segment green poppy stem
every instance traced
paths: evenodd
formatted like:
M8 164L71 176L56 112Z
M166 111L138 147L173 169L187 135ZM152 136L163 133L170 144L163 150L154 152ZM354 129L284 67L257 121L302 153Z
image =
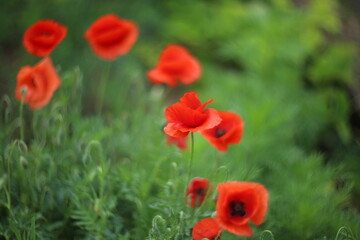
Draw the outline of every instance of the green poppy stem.
M22 98L21 100L19 112L20 122L20 140L23 141L24 141L24 123L23 110L24 102L25 94L22 94Z
M10 163L12 156L15 145L17 142L17 140L16 140L12 143L11 148L9 154L7 158L8 158L7 165L7 171L8 177L7 181L8 187L6 188L8 188L6 192L7 202L7 206L9 210L10 215L12 215L11 206L11 161Z
M8 172L7 175L8 173L8 180L7 178L8 186L8 191L7 195L8 205L9 212L11 212L11 176L10 155L8 159L8 164L7 168Z
M194 153L194 133L192 132L190 133L191 137L191 152L189 165L188 178L188 182L189 184L190 180L192 172L192 168Z
M111 62L108 62L105 67L105 69L103 75L101 79L100 84L98 91L98 97L97 106L96 111L97 109L98 114L101 114L104 103L104 97L106 90L106 88L108 83L109 73L110 75Z

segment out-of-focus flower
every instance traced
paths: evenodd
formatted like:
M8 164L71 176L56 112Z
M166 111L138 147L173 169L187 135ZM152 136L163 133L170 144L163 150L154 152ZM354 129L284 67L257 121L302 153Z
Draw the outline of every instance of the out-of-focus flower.
M184 96L180 98L180 102L178 102L168 107L165 111L165 116L168 122L167 126L164 129L165 133L173 137L186 137L189 132L197 132L205 130L214 127L220 123L221 119L215 109L207 108L209 109L204 110L207 104L211 103L213 100L211 99L202 105L196 92L186 92Z
M214 146L220 151L228 151L228 144L235 144L239 143L242 137L244 127L244 123L240 116L232 112L222 112L218 111L219 116L223 120L218 125L210 129L205 130L200 133Z
M31 66L25 66L21 68L17 75L17 84L15 92L16 97L20 102L24 98L24 102L29 104L32 110L39 109L47 105L50 101L52 97L55 90L59 87L61 83L60 78L57 73L52 63L51 59L48 56L31 68Z
M52 20L39 20L25 31L23 38L23 44L26 50L30 53L38 57L48 56L65 37L67 33L67 28L63 25L59 23Z
M139 33L138 27L133 21L121 19L117 15L113 14L108 14L101 17L94 22L87 30L85 34L85 37L88 41L91 47L97 56L106 60L114 60L118 57L127 54L135 43L138 37Z
M192 179L188 187L188 190L186 196L188 205L193 208L195 207L199 207L203 202L208 191L209 187L209 182L207 179L203 178L195 178L193 179Z
M185 85L191 84L197 80L201 77L202 70L199 61L188 52L187 49L179 45L173 44L166 47L161 54L159 61L157 65L154 69L150 70L147 75L150 81L155 84L166 84L170 87L174 87L180 82Z
M268 208L268 191L262 184L251 182L238 182L234 181L232 182L227 182L218 184L218 195L216 211L216 218L223 229L237 235L245 236L249 237L253 235L253 232L249 225L250 220L256 225L260 225L265 220L265 216Z

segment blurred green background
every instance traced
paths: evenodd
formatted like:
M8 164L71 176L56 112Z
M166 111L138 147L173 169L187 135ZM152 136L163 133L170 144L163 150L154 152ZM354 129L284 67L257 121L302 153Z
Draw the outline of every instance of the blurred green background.
M0 92L1 100L0 141L1 145L0 190L0 239L189 239L192 225L203 217L210 217L215 208L213 202L193 212L184 206L181 196L184 188L189 152L184 153L172 146L167 148L161 129L164 123L164 109L178 99L186 91L197 91L202 101L213 98L212 107L222 111L232 111L241 115L246 123L242 142L225 153L219 153L200 136L195 135L195 157L193 173L197 176L209 178L214 185L225 180L254 181L264 184L270 190L270 207L266 222L255 230L255 238L270 239L260 233L267 228L278 239L335 239L338 230L343 226L350 228L355 238L360 238L360 111L359 56L360 28L359 5L357 1L316 0L309 1L295 0L184 0L180 1L158 0L127 1L67 0L40 1L36 0L13 0L0 3ZM49 106L34 113L25 107L26 133L25 144L14 141L19 135L18 102L13 98L17 73L22 66L36 64L39 60L26 52L22 45L22 35L27 28L39 19L52 19L68 26L68 35L51 55L63 82ZM95 110L99 81L108 62L98 59L92 52L83 36L89 25L99 17L109 12L136 22L140 29L140 37L130 53L112 62L103 113L99 114ZM161 50L169 43L183 44L203 65L203 77L193 85L169 90L166 86L153 86L146 78L146 72L156 65ZM337 239L348 239L344 229L339 232ZM225 232L223 239L240 239ZM9 162L12 173L9 178Z

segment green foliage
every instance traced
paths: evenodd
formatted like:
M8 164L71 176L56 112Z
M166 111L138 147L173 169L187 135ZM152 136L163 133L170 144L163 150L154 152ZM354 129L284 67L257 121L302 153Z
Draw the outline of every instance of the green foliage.
M266 230L262 232L259 239L262 240L274 240L274 237L271 231L267 230Z
M338 43L333 45L323 53L319 55L314 64L309 70L310 79L315 85L322 84L331 83L331 81L336 81L340 83L346 83L351 84L353 81L353 70L355 66L354 57L355 59L356 50L353 45L346 44L342 44Z
M7 20L21 1L7 1L1 9L0 31L9 33L0 36L0 43L13 49L16 61L3 49L0 58L5 64L0 67L1 76L6 79L0 103L0 239L191 239L192 226L202 218L214 216L217 183L231 180L260 182L270 190L270 202L265 224L253 227L255 239L355 239L360 237L360 217L358 211L360 191L358 137L349 123L352 104L346 89L353 86L356 49L354 45L340 40L340 20L336 10L339 6L335 0L312 0L303 10L284 0L258 1L140 1L130 4L125 1L117 3L79 0L80 1L55 1L40 5L41 1L28 1L17 13L15 22ZM221 154L199 135L195 135L193 175L210 179L212 191L200 208L192 209L185 205L185 197L190 151L182 152L174 146L166 146L166 140L162 131L165 107L174 102L186 91L197 90L201 100L214 99L210 106L223 111L232 111L241 115L245 122L245 130L241 144L230 147L229 151ZM39 111L31 111L25 106L25 140L19 140L20 132L19 104L13 96L16 72L20 66L32 64L36 61L20 50L21 34L28 26L39 18L54 18L69 26L69 34L52 56L62 80L62 84L49 105ZM131 53L111 63L111 73L106 90L103 113L95 112L99 81L108 62L98 60L91 52L82 36L87 26L101 14L113 12L137 22L141 30L141 36ZM171 89L161 86L151 86L146 77L146 71L154 66L162 48L169 43L181 43L200 59L203 67L203 77L193 85ZM242 238L224 231L222 239L227 240ZM330 41L324 33L335 36L337 40Z
M338 232L336 236L335 240L343 240L341 239L348 240L355 239L351 231L351 230L346 227L341 227Z

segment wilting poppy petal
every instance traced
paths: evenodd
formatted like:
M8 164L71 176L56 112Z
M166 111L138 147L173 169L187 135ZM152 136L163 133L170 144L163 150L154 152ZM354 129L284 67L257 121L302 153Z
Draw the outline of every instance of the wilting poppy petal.
M38 109L43 107L47 105L50 101L54 92L61 84L60 79L52 63L51 58L45 58L33 67L27 66L22 67L19 72L17 76L17 86L15 92L16 97L20 102L22 99L23 90L26 90L24 97L24 102L29 104L31 109Z
M197 59L190 54L185 48L179 45L173 44L166 47L161 54L159 62L155 68L149 71L147 75L150 81L155 84L166 84L170 87L175 87L179 81L183 84L187 85L192 83L199 79L202 73L201 66Z
M244 127L244 123L240 116L234 113L230 112L222 112L218 111L218 114L222 120L221 123L214 127L203 131L201 133L208 141L220 151L228 151L228 144L235 144L240 142L243 132Z
M208 109L204 110L205 106L212 101L212 99L204 104L201 103L197 96L197 93L193 92L189 92L184 94L183 98L180 98L180 102L174 104L168 107L165 111L165 116L168 122L167 126L164 129L165 133L171 136L176 137L184 137L190 132L196 132L211 128L217 125L222 121L215 109Z
M194 227L192 231L192 238L195 240L201 240L205 238L209 239L210 240L220 239L221 237L221 231L222 231L221 227L216 219L212 218L206 218L202 219L194 225Z
M23 39L23 44L26 50L30 53L38 57L48 56L65 37L67 33L67 28L63 25L52 20L40 20L34 24L27 29L24 34Z
M174 137L167 135L167 143L168 145L173 144L175 144L178 148L182 150L186 150L187 148L187 138L185 137Z
M191 207L199 207L203 202L208 191L209 187L209 182L207 179L203 178L195 178L193 179L192 179L188 187L188 190L186 195L187 199L187 204Z
M135 43L138 37L139 33L137 25L133 22L129 20L125 20L120 18L114 14L108 14L101 17L94 22L88 29L85 34L85 37L88 41L91 47L97 56L106 60L113 60L120 56L127 54Z
M252 236L253 233L249 225L250 220L257 225L261 224L264 221L268 206L268 192L262 184L250 182L227 182L218 184L218 191L219 193L217 201L216 213L216 217L222 227L226 230L234 234L245 236Z

